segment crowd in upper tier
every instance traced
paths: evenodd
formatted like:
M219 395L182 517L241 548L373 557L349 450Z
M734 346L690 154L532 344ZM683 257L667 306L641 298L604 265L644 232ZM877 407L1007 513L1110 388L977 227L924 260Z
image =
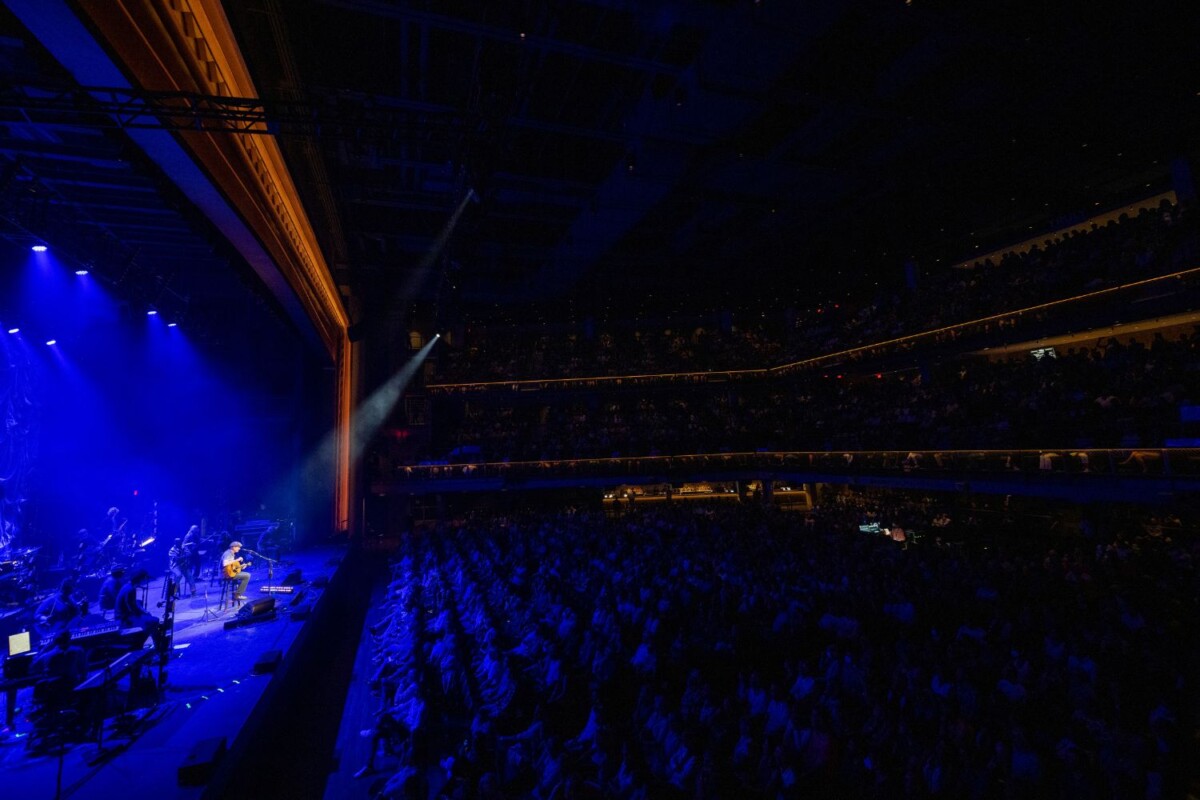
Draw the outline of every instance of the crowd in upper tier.
M1200 218L1191 208L1164 204L1083 232L1075 232L1020 253L982 261L971 268L930 270L914 289L886 291L863 301L826 302L807 310L721 323L612 324L588 331L562 328L544 330L496 329L467 332L464 342L445 346L437 352L436 380L453 382L762 368L937 328L1196 266L1200 250Z
M1023 798L1163 798L1183 796L1195 730L1200 539L1164 536L1159 526L1068 537L987 537L984 523L953 546L935 536L959 510L914 502L881 510L853 497L806 516L751 506L714 510L687 503L611 518L580 512L473 520L454 530L405 538L374 626L375 688L382 707L371 735L373 790L385 797L506 798ZM924 531L915 542L858 531L871 518Z
M504 393L486 396L454 396L437 398L433 446L427 457L442 460L457 449L471 461L516 461L599 457L794 450L1160 447L1167 438L1188 434L1180 413L1183 406L1200 401L1200 332L1173 340L1156 334L1149 343L1104 339L1092 348L1069 349L1054 356L997 361L976 358L953 360L927 370L851 379L831 373L805 372L781 380L664 387L658 390L593 390L535 395Z

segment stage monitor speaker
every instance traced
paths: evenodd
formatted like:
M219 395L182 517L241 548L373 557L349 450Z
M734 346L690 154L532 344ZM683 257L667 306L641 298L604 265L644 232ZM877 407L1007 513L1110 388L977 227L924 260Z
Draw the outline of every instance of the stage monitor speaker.
M297 568L291 571L282 581L282 585L291 586L297 585L303 582L301 569Z
M226 750L226 737L217 737L198 741L182 764L177 768L177 779L180 786L202 786L210 780L217 765Z
M278 649L273 649L264 652L255 663L252 669L252 674L257 675L261 675L275 672L282 659L282 652Z
M276 603L276 598L272 596L254 599L245 603L239 608L237 613L239 618L249 618L262 616L267 614L274 610Z

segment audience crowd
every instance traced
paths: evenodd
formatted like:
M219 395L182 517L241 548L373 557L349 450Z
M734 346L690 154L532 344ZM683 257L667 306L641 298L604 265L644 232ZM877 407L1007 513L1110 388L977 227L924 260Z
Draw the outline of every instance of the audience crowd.
M827 302L805 311L755 316L751 323L699 324L664 323L652 327L643 322L610 325L604 329L585 332L569 328L529 331L518 328L484 329L468 332L460 346L445 345L437 354L436 381L483 381L761 368L934 329L1195 266L1200 247L1197 215L1186 205L1173 206L1164 201L1160 207L1049 241L1024 253L1010 253L995 261L987 259L965 269L932 269L913 290L885 291L864 301Z
M601 457L793 450L1156 447L1187 430L1181 421L1180 407L1200 400L1200 331L1172 340L1156 334L1149 343L1106 339L1093 346L1035 358L1027 354L1013 360L957 359L919 372L850 378L838 374L806 372L773 381L669 386L653 391L616 387L535 394L452 395L436 398L432 448L422 458L467 461L520 461ZM400 465L393 462L382 469L394 476Z
M950 545L937 532L961 523L932 501L881 504L845 495L805 516L748 504L717 509L681 502L610 517L580 512L472 519L453 529L405 537L373 627L376 669L372 681L381 703L370 762L362 769L377 796L416 798L801 798L1164 798L1181 796L1187 777L1195 709L1198 539L1165 536L1161 527L1055 537L987 536L980 524ZM924 533L917 539L862 533L859 526L871 521Z

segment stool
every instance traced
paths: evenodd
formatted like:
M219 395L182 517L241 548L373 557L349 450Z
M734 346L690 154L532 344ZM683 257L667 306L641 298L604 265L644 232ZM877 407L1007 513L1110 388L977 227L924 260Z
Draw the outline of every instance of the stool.
M222 610L228 607L232 609L237 603L236 587L238 583L238 578L225 578L223 575L219 580L221 589L219 601L219 606ZM225 604L228 600L228 606Z

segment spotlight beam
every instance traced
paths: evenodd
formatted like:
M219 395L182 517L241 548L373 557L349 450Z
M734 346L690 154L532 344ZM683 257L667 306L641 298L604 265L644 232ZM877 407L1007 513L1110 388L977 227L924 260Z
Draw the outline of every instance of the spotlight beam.
M401 299L406 302L416 296L435 262L451 236L467 206L476 196L473 189L469 190L444 226L428 251L424 254L414 270L410 273L404 287Z
M350 456L351 463L358 463L368 445L380 429L412 378L440 339L438 333L399 370L357 407L351 417ZM335 428L326 433L317 447L304 461L304 476L306 480L316 480L333 468L338 440L338 430Z
M357 408L352 416L351 460L356 463L361 457L366 447L381 428L412 378L428 356L435 344L439 341L440 334L432 339L397 372L391 377Z

